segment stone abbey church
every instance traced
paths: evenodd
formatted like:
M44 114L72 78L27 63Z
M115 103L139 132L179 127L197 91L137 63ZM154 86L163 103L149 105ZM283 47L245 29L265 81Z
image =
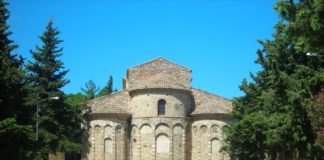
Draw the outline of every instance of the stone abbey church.
M191 70L162 58L158 58L137 66L128 69L125 77L123 80L123 90L110 95L97 98L87 102L90 109L90 115L89 126L86 140L83 146L83 154L81 158L91 160L225 160L229 159L228 155L220 150L224 140L224 136L223 129L231 120L228 114L232 109L232 105L231 101L221 97L198 89L191 86Z

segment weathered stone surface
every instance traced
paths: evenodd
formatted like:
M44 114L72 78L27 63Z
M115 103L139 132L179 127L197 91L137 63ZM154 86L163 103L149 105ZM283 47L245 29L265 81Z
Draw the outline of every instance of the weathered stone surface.
M128 69L126 79L127 88L130 90L148 88L168 88L181 89L190 90L191 84L191 70L161 58L158 58L153 60L137 66Z
M83 154L83 159L96 160L223 160L228 158L226 154L219 151L223 143L223 128L230 123L230 118L228 114L232 109L232 104L230 100L191 87L191 70L166 60L161 57L138 66L128 69L126 78L124 80L124 90L120 92L107 96L97 98L88 102L91 111L90 116L89 127ZM162 100L166 102L161 107L165 107L165 113L158 115L159 106L158 102Z

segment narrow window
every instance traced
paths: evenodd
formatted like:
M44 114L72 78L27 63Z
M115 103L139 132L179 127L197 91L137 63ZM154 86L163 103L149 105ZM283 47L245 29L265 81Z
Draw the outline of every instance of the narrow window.
M166 101L162 99L158 101L158 115L165 115L165 109Z

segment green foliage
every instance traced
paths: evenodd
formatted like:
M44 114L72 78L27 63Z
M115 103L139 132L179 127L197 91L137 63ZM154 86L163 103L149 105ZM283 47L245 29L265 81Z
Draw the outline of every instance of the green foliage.
M79 122L77 123L72 123L75 124L71 127L74 129L73 132L74 134L73 139L75 143L65 147L67 148L65 156L65 158L71 160L79 160L81 155L81 145L82 137L85 128L80 127L81 123L84 122L84 119L86 115L86 102L87 100L85 96L80 93L76 93L78 94L71 94L65 95L65 103L69 105L72 110L77 111L76 114L71 115L71 118L73 118L75 122Z
M47 158L48 153L57 151L76 152L80 152L80 131L81 115L82 109L64 102L66 98L64 94L61 90L62 87L66 85L69 81L64 78L68 71L64 69L63 62L57 59L62 55L63 48L59 48L59 44L63 41L58 38L59 33L60 33L58 29L53 27L52 18L46 27L46 31L40 36L43 46L36 46L36 50L31 52L35 62L30 62L27 66L29 75L28 78L30 84L29 88L31 92L28 98L28 103L32 106L40 105L41 110L39 120L39 139L35 145L34 158L36 159ZM61 97L59 100L50 100L50 98L55 96ZM37 120L35 116L33 120Z
M66 95L66 103L70 105L71 106L78 108L82 110L82 112L83 113L79 114L81 122L81 124L80 122L81 128L77 129L76 127L76 130L79 134L78 139L80 143L88 143L86 136L87 138L89 133L84 130L89 129L90 125L88 120L89 116L89 109L86 105L86 104L88 100L87 96L82 94L83 93L78 93L76 94L70 94ZM73 154L73 151L71 155L71 153L67 153L66 155L66 159L73 160L79 160L81 155L79 151L79 154Z
M23 59L12 53L18 46L13 44L13 41L8 38L11 34L9 27L6 23L9 16L9 12L5 7L9 4L1 0L0 1L0 95L0 138L0 145L4 147L0 151L0 159L47 159L48 152L65 151L67 159L80 159L81 141L83 130L81 127L85 113L85 105L86 97L81 94L71 95L65 95L60 89L69 82L63 78L67 72L64 68L62 62L57 59L62 55L62 48L58 48L62 40L58 39L59 32L57 28L53 28L51 19L47 26L46 30L40 37L43 44L41 47L37 46L35 51L30 51L35 61L27 63L27 74L23 67L24 63ZM34 126L36 122L35 110L38 104L40 107L39 128L40 132L39 141L35 142L35 130ZM60 100L50 100L54 96L59 96Z
M27 94L25 88L24 71L22 68L23 62L22 58L12 53L18 46L13 44L13 41L9 39L11 32L9 31L9 27L7 23L10 14L6 7L9 4L1 0L0 1L0 138L0 146L7 146L0 150L0 159L25 159L30 150L30 144L32 131L32 127L29 122L32 112L25 104L25 100L24 99Z
M264 137L266 136L263 132L263 130L267 129L269 127L266 122L266 117L264 114L260 113L253 113L253 114L246 116L241 120L229 127L227 131L233 134L231 134L227 135L227 139L231 139L231 144L229 149L233 152L231 152L232 157L234 154L236 157L240 157L240 159L244 160L244 159L248 160L253 159L264 159L266 155L262 154L265 150L264 143L259 143L259 141L261 141L266 138ZM235 148L245 148L243 147L247 147L250 149L246 150L238 150ZM246 140L249 139L249 141L243 141L241 140ZM240 132L235 131L240 129Z
M298 2L282 0L277 3L275 7L281 18L275 27L276 31L273 35L273 40L259 41L263 48L257 51L258 59L255 61L262 66L263 70L259 71L256 76L251 74L253 82L248 83L245 79L240 88L245 92L245 96L239 97L234 100L234 109L232 113L234 120L233 124L228 128L226 141L228 144L225 148L233 158L246 159L263 159L267 156L271 159L309 159L324 152L320 147L316 147L319 136L316 136L315 128L322 128L316 125L324 125L321 123L314 123L314 119L309 115L322 119L323 115L318 114L318 112L310 110L314 96L318 94L323 87L324 81L323 57L324 45L324 0L304 1ZM309 57L305 54L309 52L316 53L318 56Z
M99 96L103 96L111 94L113 91L113 78L110 74L109 79L105 87L99 92Z
M100 89L101 88L97 87L95 83L91 80L90 80L86 82L85 87L86 88L81 88L81 90L86 97L88 101L89 100L90 100L96 97L98 92Z
M310 118L312 123L313 129L313 130L316 134L316 137L314 147L314 154L316 154L318 158L319 157L322 155L324 155L324 115L324 89L320 89L322 90L315 96L313 101L312 103L308 105L309 115Z
M85 105L87 98L83 95L80 93L76 93L78 94L69 94L65 95L66 99L65 97L65 103L67 103L69 105L74 107L81 106Z

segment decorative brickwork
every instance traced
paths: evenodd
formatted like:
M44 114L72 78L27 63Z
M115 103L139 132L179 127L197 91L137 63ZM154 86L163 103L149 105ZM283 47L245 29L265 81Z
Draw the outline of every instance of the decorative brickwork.
M231 119L228 114L232 109L232 105L231 101L207 92L197 89L191 87L191 70L161 58L158 58L137 66L128 69L126 77L123 80L124 90L110 95L97 98L88 102L90 109L90 114L89 127L83 149L82 158L92 160L223 160L228 159L227 154L220 151L224 139L223 128L230 123ZM163 102L163 111L158 115L158 101Z

